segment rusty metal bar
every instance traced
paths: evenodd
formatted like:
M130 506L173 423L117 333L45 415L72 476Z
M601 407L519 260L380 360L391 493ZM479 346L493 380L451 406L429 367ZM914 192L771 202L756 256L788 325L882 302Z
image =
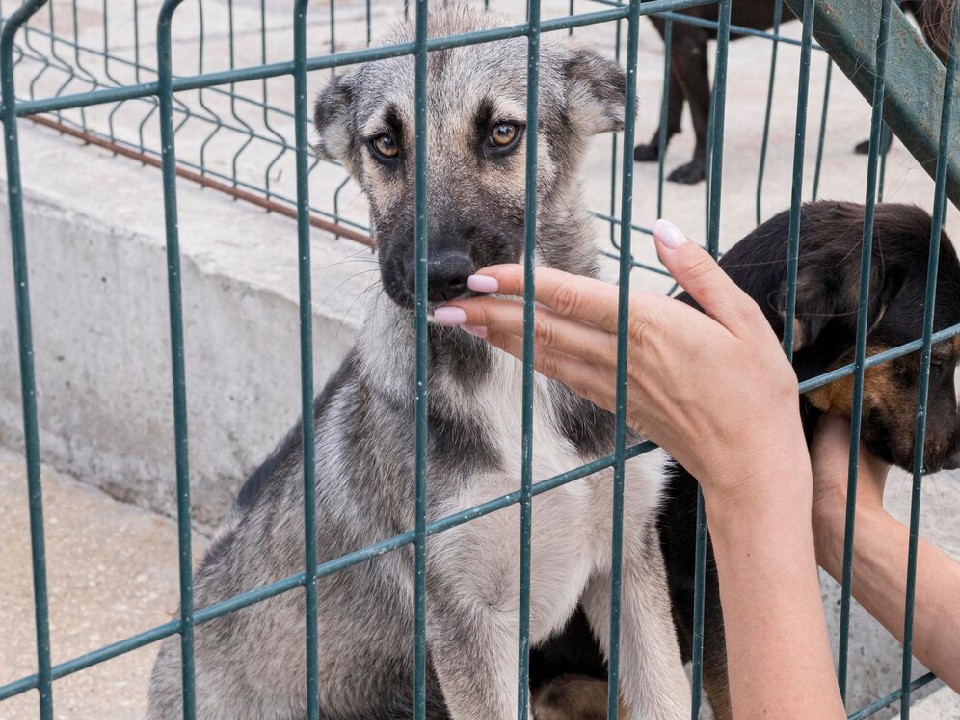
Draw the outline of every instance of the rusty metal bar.
M141 152L93 133L79 130L61 122L44 116L32 115L26 118L40 125L81 140L88 144L102 148L121 156L129 158L157 168L161 167L161 160L149 154ZM295 219L297 215L296 208L268 199L249 191L238 188L203 175L188 168L177 166L176 175L204 187L213 189L271 212ZM347 239L364 244L372 248L376 247L375 240L370 236L312 213L309 218L310 226L332 233L335 237Z

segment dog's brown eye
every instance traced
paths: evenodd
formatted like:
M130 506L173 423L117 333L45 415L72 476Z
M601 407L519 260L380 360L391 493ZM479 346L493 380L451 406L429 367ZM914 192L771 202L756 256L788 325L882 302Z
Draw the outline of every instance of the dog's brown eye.
M510 146L518 139L520 132L519 126L513 123L505 122L500 122L495 125L491 131L490 140L491 144L497 148L505 148Z
M370 142L371 147L380 159L389 160L395 159L399 153L399 147L396 141L392 135L388 133L383 133L373 138Z

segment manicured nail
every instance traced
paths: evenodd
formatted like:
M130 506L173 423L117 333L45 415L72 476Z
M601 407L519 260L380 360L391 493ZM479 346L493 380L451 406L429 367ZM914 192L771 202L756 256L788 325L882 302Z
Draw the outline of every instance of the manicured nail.
M680 229L675 225L669 221L661 218L655 221L652 227L654 236L664 245L669 248L674 249L680 247L688 241Z
M498 282L496 278L490 276L471 274L467 279L467 287L474 292L487 293L493 293L498 291Z
M442 306L436 309L433 314L435 320L438 324L448 326L454 326L461 325L466 322L466 313L462 309L455 307Z
M488 335L488 328L484 326L462 325L460 328L469 334L479 338L486 338Z

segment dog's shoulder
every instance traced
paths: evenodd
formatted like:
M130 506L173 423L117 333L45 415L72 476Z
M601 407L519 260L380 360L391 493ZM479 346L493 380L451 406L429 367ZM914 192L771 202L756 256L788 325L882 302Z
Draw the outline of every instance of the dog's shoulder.
M242 514L251 507L270 490L276 479L287 476L292 466L302 463L302 427L299 421L286 435L273 451L249 477L242 487L231 510L232 515ZM314 401L313 412L314 425L316 426L338 392L347 385L358 369L355 350L343 362Z

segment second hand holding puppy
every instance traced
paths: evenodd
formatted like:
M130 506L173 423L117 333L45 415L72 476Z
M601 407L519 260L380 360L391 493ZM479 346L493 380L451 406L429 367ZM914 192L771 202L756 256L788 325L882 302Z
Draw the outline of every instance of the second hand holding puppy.
M756 303L741 291L704 250L686 240L677 227L662 219L653 226L659 258L681 286L703 307L706 315L672 298L638 291L630 292L628 327L628 424L671 454L702 483L719 574L726 629L731 692L736 718L844 717L836 684L817 580L811 519L812 473L798 409L796 376ZM537 371L565 382L578 393L611 412L615 409L618 289L605 283L550 269L536 271L535 364ZM512 298L473 297L436 309L436 322L459 326L517 357L522 356L522 303ZM486 268L467 282L473 291L519 296L523 293L523 268L517 264Z

